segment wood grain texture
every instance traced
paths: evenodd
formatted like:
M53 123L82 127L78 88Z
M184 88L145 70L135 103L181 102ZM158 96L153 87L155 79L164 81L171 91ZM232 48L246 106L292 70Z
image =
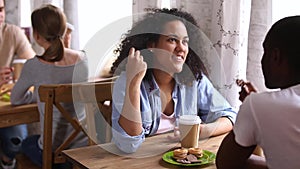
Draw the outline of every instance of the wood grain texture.
M168 133L170 134L165 134L149 137L145 141L136 153L131 154L127 154L123 153L112 143L103 144L85 147L76 149L68 150L63 151L63 155L66 156L67 160L71 162L80 168L87 168L91 169L108 168L112 169L116 168L128 168L132 169L149 168L180 168L180 166L176 166L165 162L162 159L162 155L166 152L176 148L180 147L180 143L168 140L167 135L173 135L173 133ZM218 148L226 134L223 135L206 139L199 142L199 146L203 149L208 150L214 153L217 153ZM208 169L216 169L215 163L210 165L202 166Z

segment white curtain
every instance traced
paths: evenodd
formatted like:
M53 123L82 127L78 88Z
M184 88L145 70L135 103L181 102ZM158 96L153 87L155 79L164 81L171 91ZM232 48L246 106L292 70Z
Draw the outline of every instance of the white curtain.
M75 29L72 31L71 46L72 49L79 50L79 32L78 15L78 0L64 0L63 2L63 6L64 12L67 18L67 22L68 22L73 25Z
M258 91L263 91L267 90L264 84L264 80L263 75L261 69L261 64L260 64L263 53L262 43L267 32L271 25L272 21L272 10L271 8L272 4L272 0L252 0L251 9L251 14L249 28L248 43L249 41L248 50L247 64L246 75L247 79L255 84L255 86L260 90Z
M144 13L145 12L145 8L160 8L161 6L161 0L132 0L132 8L133 12L132 10L133 16L133 23L134 23L139 20L141 16L140 14Z
M171 7L176 7L191 13L196 19L201 29L211 41L212 45L218 53L219 62L221 63L221 67L217 68L220 70L215 70L214 62L209 60L211 59L203 60L210 73L219 71L219 75L224 76L211 77L212 80L215 86L221 93L231 104L233 107L238 108L240 104L238 97L238 93L240 88L235 85L235 79L240 78L251 81L258 89L260 91L266 90L264 83L260 62L263 52L262 43L265 35L271 23L271 0L190 0L171 0Z

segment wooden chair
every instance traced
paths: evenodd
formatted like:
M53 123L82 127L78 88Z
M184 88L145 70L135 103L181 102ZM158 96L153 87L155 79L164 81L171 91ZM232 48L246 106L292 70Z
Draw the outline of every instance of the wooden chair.
M111 109L112 93L112 89L115 78L110 78L108 79L103 79L99 82L92 82L72 84L43 85L39 86L39 95L41 102L45 102L44 128L43 159L43 169L51 169L53 163L61 163L66 161L61 154L63 150L67 148L71 144L74 139L80 132L84 132L89 138L89 143L94 144L98 143L97 138L97 133L95 127L95 122L94 118L98 108L101 115L106 122L105 128L106 134L106 141L110 140L111 124ZM73 126L74 130L60 146L52 153L52 131L53 109L53 105L61 112L63 117ZM66 111L62 105L62 103L79 103L84 105L85 111L86 116L82 119L78 119L75 117L71 117L70 113Z

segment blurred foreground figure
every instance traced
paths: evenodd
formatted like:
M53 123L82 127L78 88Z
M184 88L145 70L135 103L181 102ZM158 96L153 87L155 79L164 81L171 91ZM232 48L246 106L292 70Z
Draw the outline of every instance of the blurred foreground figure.
M299 121L300 117L300 64L300 49L299 45L300 33L300 16L290 16L282 19L276 22L271 28L267 34L263 43L264 53L261 61L266 87L273 89L282 89L278 91L259 93L253 93L246 97L240 108L234 128L224 139L217 154L217 159L216 163L218 169L240 169L245 167L256 168L283 169L283 168L296 169L300 168L299 156L300 150L300 125ZM263 148L265 159L251 154L257 145Z

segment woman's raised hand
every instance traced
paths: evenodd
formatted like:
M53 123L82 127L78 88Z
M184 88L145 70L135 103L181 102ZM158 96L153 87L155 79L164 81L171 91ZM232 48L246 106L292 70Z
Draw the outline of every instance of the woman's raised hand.
M145 75L147 68L147 63L143 60L143 56L141 54L139 50L135 50L135 48L131 48L129 52L128 59L126 67L127 76L127 80L134 81L134 82L138 82L140 83Z

